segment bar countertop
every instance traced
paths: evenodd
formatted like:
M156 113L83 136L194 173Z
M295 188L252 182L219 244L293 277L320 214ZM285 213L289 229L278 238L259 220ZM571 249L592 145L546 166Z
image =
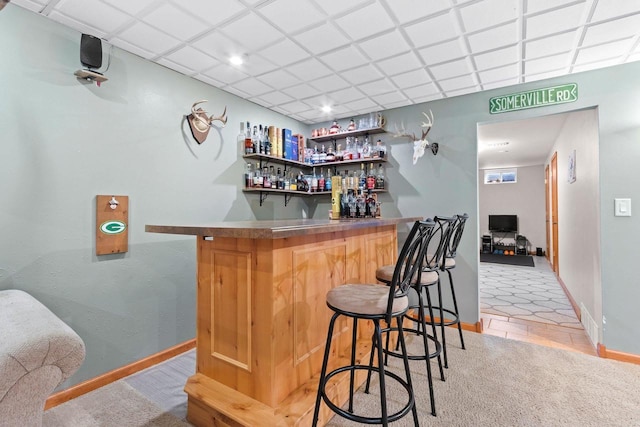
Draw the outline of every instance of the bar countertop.
M424 219L420 217L407 217L405 218L373 218L348 220L310 219L244 221L219 222L203 225L182 226L170 225L145 225L145 232L219 237L266 239L274 239L305 235L335 232L408 223Z

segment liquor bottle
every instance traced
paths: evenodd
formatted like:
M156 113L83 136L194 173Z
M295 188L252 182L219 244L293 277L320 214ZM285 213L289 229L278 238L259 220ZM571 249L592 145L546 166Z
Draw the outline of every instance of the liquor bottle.
M386 146L379 138L376 143L375 153L376 152L377 153L377 157L384 159L386 158L386 153L387 151Z
M247 120L245 130L245 140L244 144L245 148L245 153L248 154L252 154L254 153L253 149L253 145L251 137L251 131L250 124Z
M335 160L338 161L343 161L344 159L342 147L342 145L338 143L335 155Z
M367 175L365 171L365 167L364 163L361 163L361 169L359 177L358 188L363 190L367 187L366 186Z
M245 139L244 122L240 122L240 133L239 133L237 138L238 144L243 154L251 154L246 151L245 143Z
M385 183L384 170L382 164L379 164L378 171L376 177L376 181L375 188L383 190L385 187Z
M326 162L328 163L333 162L336 160L335 153L333 152L333 148L330 144L328 150L326 154L325 161Z
M374 165L370 163L369 172L366 181L366 188L369 190L375 189L376 178L376 174L374 170Z
M274 166L270 166L270 180L272 190L277 188L277 177L275 173L275 169Z
M295 176L294 177L293 172L290 172L289 174L290 188L288 188L292 191L296 191L297 189L297 180Z
M361 138L356 137L355 140L355 149L354 153L352 157L354 159L362 159L363 157L363 139Z
M284 190L285 185L284 184L284 176L282 175L281 168L278 168L277 171L277 183L276 188L282 190Z
M346 144L345 149L343 153L343 159L346 160L351 160L352 158L352 151L353 153L352 147L353 143L352 141L352 137L347 137L346 140Z
M271 188L270 174L268 169L267 166L264 166L262 171L263 183L263 188Z
M251 138L253 151L255 153L259 153L259 144L258 133L258 129L257 125L254 125L252 134Z
M325 182L324 189L326 191L332 191L332 177L331 170L332 169L328 168L327 175L325 178Z
M311 163L314 165L319 163L320 155L317 145L316 146L315 144L313 153L311 157Z
M265 154L264 139L263 130L262 125L259 125L258 134L258 141L259 151L257 151L261 154Z
M313 192L317 192L318 190L318 178L316 174L315 167L313 169L313 174L311 178L311 186L310 191Z
M325 185L326 183L325 178L323 174L323 170L321 167L320 171L320 175L318 177L317 187L317 191L321 192L325 191Z
M376 200L373 196L372 191L373 190L369 189L367 191L367 196L365 201L366 205L365 210L365 216L370 217L375 217L376 213Z
M244 178L245 176L245 187L248 188L253 187L253 174L252 167L251 163L247 163L246 162Z
M265 124L264 131L264 141L265 151L265 155L271 155L271 146L272 146L267 126Z
M284 185L283 189L286 190L291 190L291 185L290 174L285 172L284 177Z
M363 158L367 159L372 157L371 156L371 145L369 141L369 137L365 136L363 145L362 154Z
M260 168L259 163L256 163L256 165L254 171L254 183L253 187L263 187L263 177Z

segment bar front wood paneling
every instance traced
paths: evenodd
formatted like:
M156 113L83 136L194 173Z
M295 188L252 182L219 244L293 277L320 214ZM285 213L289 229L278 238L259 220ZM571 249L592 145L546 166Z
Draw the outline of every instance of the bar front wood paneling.
M146 225L147 232L197 235L197 291L196 372L184 387L188 395L188 420L196 426L222 425L239 426L310 425L331 311L326 307L325 296L330 289L345 283L375 283L375 270L378 265L393 263L397 255L397 225L421 218L378 219L351 221L309 220L236 222L199 226L168 226ZM335 366L350 356L351 325L345 319L336 325L332 358ZM371 329L362 324L359 330L358 358L368 363ZM346 401L349 381L337 381L331 393ZM321 425L332 415L323 405Z

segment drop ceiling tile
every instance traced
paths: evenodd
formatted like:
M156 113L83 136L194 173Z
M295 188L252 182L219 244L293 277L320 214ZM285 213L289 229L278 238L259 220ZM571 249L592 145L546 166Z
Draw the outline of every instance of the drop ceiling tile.
M563 53L543 58L531 60L529 60L524 63L524 74L529 75L538 74L561 69L566 69L569 64L569 56L567 53Z
M472 53L482 52L514 44L519 41L518 34L518 26L514 23L510 23L495 28L471 35L468 38Z
M268 105L277 105L290 102L296 98L287 95L279 91L272 92L260 95L259 98L263 101Z
M246 93L232 86L227 86L223 87L224 92L225 91L235 95L241 98L246 99L249 95Z
M390 92L396 90L392 83L386 79L382 79L377 81L362 84L358 86L359 90L369 96L377 95Z
M192 76L195 78L206 83L219 88L224 86L225 85L223 82L202 74L197 74L199 75Z
M344 32L350 36L352 40L359 40L393 28L394 24L382 6L377 1L372 4L359 8L354 12L336 19L335 22Z
M142 18L143 21L168 34L182 41L185 41L206 30L207 26L190 15L175 7L169 4L165 4L150 12Z
M315 58L312 58L307 60L288 66L287 71L301 80L308 81L329 75L333 72L327 67Z
M443 91L448 92L465 88L474 87L476 84L472 76L470 75L466 75L451 79L441 80L438 82Z
M400 24L405 24L409 22L429 16L445 10L449 8L450 4L448 0L432 0L428 1L420 0L384 0L389 10L391 10Z
M370 0L352 0L348 1L340 0L316 0L317 5L321 7L325 12L328 15L332 16L341 15L345 12L351 10L359 9L363 4L368 2Z
M265 46L269 46L279 39L283 37L282 33L277 30L270 24L253 13L249 13L223 26L220 31L228 37L246 48L254 50L259 50Z
M298 45L289 39L285 39L260 50L260 53L267 58L271 58L276 63L281 66L285 66L308 58L311 56L308 52L303 49Z
M527 14L534 13L554 8L557 8L570 3L574 2L574 0L525 0L525 6L524 10Z
M456 39L441 43L418 50L419 54L427 65L440 63L463 57L465 54L466 49L463 48L463 42L461 38Z
M305 99L304 103L308 105L313 109L317 111L322 111L323 106L331 106L332 110L336 108L336 101L327 94L323 94L309 98ZM327 114L334 114L332 113L324 113Z
M168 60L181 65L187 68L198 72L206 69L218 64L219 61L200 51L189 46L185 46L166 56Z
M399 53L408 52L411 48L397 29L371 39L359 43L359 48L364 51L369 58L375 61L395 55Z
M452 13L452 11L405 27L405 32L413 44L417 48L432 45L445 40L451 39L457 36L459 32L457 22Z
M341 72L341 77L345 79L349 82L353 84L359 84L382 78L384 76L373 66L367 63L367 65L360 67L348 70Z
M334 100L339 104L345 104L365 97L362 92L356 89L351 87L352 88L347 88L339 90L340 91L331 92L327 95Z
M296 99L303 99L318 95L318 90L314 88L307 84L301 84L294 86L281 90L286 94Z
M351 45L333 52L319 56L319 59L331 68L337 71L358 67L368 63L368 60L356 49Z
M628 14L639 13L639 5L637 1L613 1L604 2L602 1L596 4L596 8L592 18L592 22L608 19Z
M304 112L310 110L310 107L306 104L302 102L298 101L292 101L294 102L286 103L278 106L282 109L288 112L289 113L295 114Z
M587 46L601 43L618 39L636 36L640 27L640 14L636 14L625 18L597 25L588 26L583 40L582 46Z
M330 23L326 23L299 34L293 37L294 39L312 53L317 55L345 45L349 43L349 39L340 32Z
M138 0L134 1L128 0L102 0L106 3L127 13L131 15L136 15L143 10L147 8L154 3L157 3L157 0Z
M518 49L516 45L473 56L475 63L478 70L482 70L492 68L517 62L519 60Z
M249 76L228 64L223 63L210 69L201 74L222 82L226 84L230 84L246 78Z
M412 51L404 54L375 63L386 75L390 76L414 70L422 67L422 65L416 56Z
M276 89L279 90L283 88L292 86L300 83L299 79L286 71L282 69L278 69L262 75L258 77L259 80Z
M299 30L306 27L322 21L327 17L311 2L296 0L276 0L269 3L264 6L260 7L259 12L277 26L285 33L294 33Z
M432 83L427 83L426 85L422 85L402 90L403 93L410 99L416 99L423 98L426 96L431 96L440 93L440 90Z
M228 61L229 57L236 55L242 55L246 53L246 49L219 32L212 32L191 43L191 45L215 58L220 61Z
M378 109L380 106L368 98L363 98L363 99L348 103L343 106L349 110L356 111L374 111L371 109Z
M42 10L45 3L28 0L13 0L13 4L17 5L33 12L38 13Z
M524 82L529 82L542 80L562 76L566 74L566 69L559 69L561 70L556 70L540 73L538 74L526 75L522 78Z
M537 15L525 18L526 37L529 39L540 37L559 32L576 28L581 24L583 15L589 11L585 3L580 3L571 6L565 7Z
M446 97L450 98L452 97L466 95L472 93L476 91L476 87L466 87L468 88L464 88L455 90L450 90L445 92Z
M575 62L575 64L582 64L601 61L604 59L612 59L617 58L621 60L629 51L633 44L634 39L627 39L591 47L579 49Z
M439 65L428 67L432 74L437 80L444 79L451 77L455 77L467 74L473 71L467 59L461 59Z
M94 27L80 22L72 19L67 16L54 11L47 16L52 20L76 30L81 33L89 34L102 39L105 40L107 39L107 33L98 29ZM78 40L80 40L80 36L78 36Z
M157 63L187 76L194 74L195 74L195 70L187 68L183 66L172 61L168 60L164 58L161 58L155 62Z
M218 1L204 0L190 0L187 2L173 2L175 6L179 7L211 25L216 26L235 16L244 12L245 8L238 0L224 0L224 8ZM122 2L138 3L139 0L134 1L128 0L118 0Z
M132 20L130 16L116 9L97 0L62 0L55 6L55 11L75 20L107 33L111 33Z
M146 59L152 58L155 54L139 47L131 44L119 38L115 38L109 41L115 46Z
M309 84L313 87L322 92L329 92L335 90L344 88L349 87L349 83L337 75L333 74L310 82Z
M251 75L256 76L270 72L279 67L260 55L256 54L251 54L249 55L244 55L244 62L239 68L244 72Z
M418 69L411 72L400 74L390 78L398 87L402 89L428 83L432 80L424 69Z
M250 78L234 83L233 86L238 89L248 94L252 97L259 96L273 90L274 89L255 78Z
M371 97L375 102L384 107L387 108L386 105L389 104L394 104L400 102L406 101L406 97L399 92L391 92L384 94L373 96Z
M519 68L517 64L512 64L512 65L496 68L489 70L477 72L480 80L483 85L488 83L506 80L515 76L519 75Z
M525 42L523 48L524 48L523 57L526 59L532 59L563 52L567 52L573 49L574 44L576 40L576 29L568 32L540 39L532 41Z
M460 14L465 28L467 32L473 32L490 27L508 22L516 19L518 14L517 7L518 3L511 0L486 0L463 6L459 8Z
M119 34L118 39L124 40L132 45L136 45L143 49L151 52L157 54L174 49L180 42L180 41L148 25L141 22L137 22L132 26L123 31Z
M412 98L413 103L416 104L426 103L431 101L440 99L444 98L443 94L438 92L424 97Z
M382 107L385 109L390 109L397 108L409 105L411 104L411 100L409 100L405 98L404 100L396 102L392 102L383 104Z
M497 88L501 88L514 85L519 84L519 79L517 78L511 78L502 81L487 83L482 84L484 90L488 90Z

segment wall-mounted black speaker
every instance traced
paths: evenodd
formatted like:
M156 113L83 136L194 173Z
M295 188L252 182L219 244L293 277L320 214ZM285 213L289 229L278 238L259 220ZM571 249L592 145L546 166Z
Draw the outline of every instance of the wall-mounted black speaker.
M80 59L82 64L87 67L96 69L101 67L102 63L102 50L101 41L99 38L86 34L82 34L81 38L80 53Z

